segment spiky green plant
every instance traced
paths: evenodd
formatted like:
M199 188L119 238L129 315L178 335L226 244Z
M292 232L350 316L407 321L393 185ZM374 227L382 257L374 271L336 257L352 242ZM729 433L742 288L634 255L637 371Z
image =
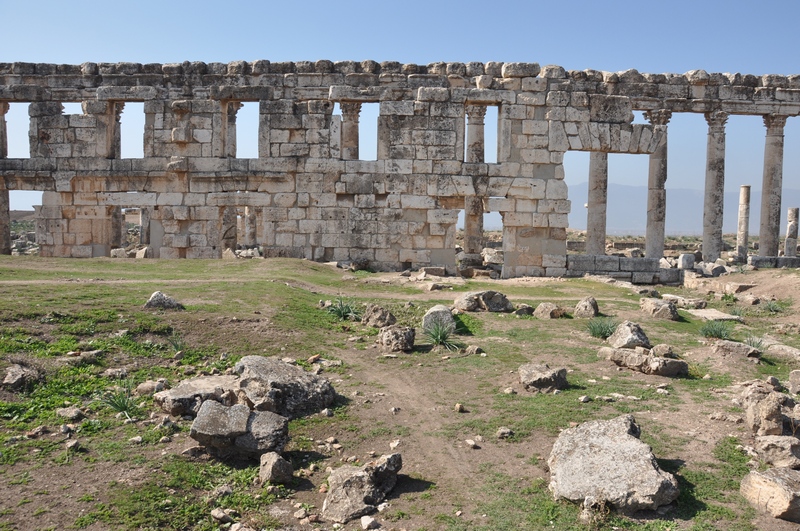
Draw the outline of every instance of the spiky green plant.
M591 336L605 340L613 334L619 323L614 319L607 317L597 317L589 320L587 324L587 329Z
M338 297L330 306L326 307L326 311L334 315L337 319L342 321L347 320L358 321L361 317L356 304L352 301L346 300L342 297Z
M461 343L454 339L455 327L451 325L438 321L434 321L424 328L423 333L424 337L432 344L436 347L441 347L449 351L456 351L463 347Z
M760 351L763 350L764 342L763 338L751 335L748 335L744 341L744 343L751 347Z
M727 323L723 321L709 321L700 327L699 332L703 337L729 340L732 336L731 326Z
M769 313L778 313L783 312L784 308L782 304L778 301L774 300L767 300L762 305L762 309Z
M123 386L108 390L96 398L100 403L119 413L123 413L129 421L132 419L132 415L138 411L138 407L132 394L132 382L128 380L124 382Z

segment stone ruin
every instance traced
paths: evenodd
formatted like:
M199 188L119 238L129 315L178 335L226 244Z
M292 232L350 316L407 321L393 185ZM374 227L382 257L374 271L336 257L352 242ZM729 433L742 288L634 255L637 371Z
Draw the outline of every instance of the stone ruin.
M730 114L763 116L766 130L759 255L768 262L778 258L784 127L787 117L800 115L800 76L721 74L696 70L681 74L643 74L636 72L571 71L532 63L433 63L426 66L374 61L272 63L263 60L251 62L159 64L113 63L73 65L2 63L0 71L0 253L10 253L9 190L43 190L42 206L37 207L37 236L42 257L100 257L123 245L125 209L139 208L142 230L139 236L152 258L220 258L227 247L260 246L266 256L286 256L328 261L367 261L372 269L385 271L436 265L454 274L456 225L460 211L465 213L465 260L481 255L483 213L500 212L503 225L503 277L556 276L610 272L635 282L676 281L677 269L662 269L667 168L667 127L673 112L703 113L709 125L703 236L703 260L713 261L721 255L726 120ZM633 258L604 255L608 153L646 154L650 156L645 257ZM562 163L567 150L590 151L587 254L567 256L566 241L570 204ZM8 158L5 112L16 102L30 103L30 159ZM144 102L143 158L121 158L120 114L127 102ZM259 102L258 159L236 158L236 116L243 102ZM359 113L363 103L379 103L377 160L359 160ZM498 110L497 163L484 162L484 116L489 106ZM83 114L63 115L63 102L81 102ZM633 111L642 111L649 124L633 124Z

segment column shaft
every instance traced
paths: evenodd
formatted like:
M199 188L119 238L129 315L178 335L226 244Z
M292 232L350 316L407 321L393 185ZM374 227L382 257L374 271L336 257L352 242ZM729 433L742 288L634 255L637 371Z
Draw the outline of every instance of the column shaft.
M646 258L662 258L664 253L666 205L666 196L665 183L667 179L667 153L668 149L666 130L672 112L665 110L658 110L645 113L646 117L655 128L663 128L665 132L663 139L649 159L647 214L645 253Z
M705 116L709 126L708 132L703 223L703 260L709 262L717 260L720 256L722 248L722 234L724 195L725 157L725 124L728 118L728 114L721 111L707 112Z
M789 208L787 218L787 231L784 249L784 256L789 257L797 257L798 222L798 216L800 213L800 209L796 208Z
M740 192L738 216L737 239L736 248L737 261L745 263L747 261L748 251L749 224L750 208L750 186L746 185L740 186Z
M341 147L342 159L347 160L359 160L359 116L361 108L361 103L355 102L345 102L340 104L342 112Z
M590 152L590 159L587 219L586 255L605 255L607 197L608 175L608 154L601 152Z
M784 128L786 121L786 116L778 115L765 115L764 120L767 131L765 145L764 163L759 241L759 256L777 256L779 247L780 214L781 210L782 178L784 142Z
M7 158L8 156L8 137L6 121L5 116L9 109L9 103L5 102L0 102L0 159Z
M484 206L482 197L468 196L465 199L465 227L464 250L466 254L480 255L483 245L483 222ZM466 105L466 111L468 120L466 158L466 163L484 163L484 122L486 110L486 106L474 105Z

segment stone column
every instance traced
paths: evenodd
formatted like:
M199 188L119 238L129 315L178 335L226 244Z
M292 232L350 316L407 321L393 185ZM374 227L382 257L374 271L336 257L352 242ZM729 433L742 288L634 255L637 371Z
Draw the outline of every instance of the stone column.
M750 185L742 185L740 188L737 235L736 252L738 262L746 263L748 255L749 222L750 210Z
M722 248L722 234L724 195L725 153L725 125L729 115L725 112L717 110L704 114L708 124L707 157L703 220L703 261L712 262L719 258Z
M798 217L800 213L800 209L796 208L789 208L787 218L787 231L784 249L784 256L789 257L797 257Z
M359 160L359 118L361 107L361 103L357 102L342 102L340 105L342 113L341 145L342 159L349 160Z
M121 159L121 115L124 110L124 102L115 102L113 111L114 113L112 127L113 127L112 154L111 158L117 159Z
M151 211L149 207L141 207L140 210L140 238L139 243L143 245L149 245L151 242Z
M225 138L224 157L235 158L237 154L237 143L236 118L238 110L242 108L243 104L241 102L233 101L229 101L227 104Z
M0 102L0 159L8 158L8 141L7 126L5 116L10 107L9 102Z
M257 244L256 233L257 228L256 225L257 219L254 207L244 207L244 217L243 215L244 225L243 238L242 245L249 248L253 247Z
M666 127L673 113L668 110L646 111L645 116L652 125L665 131L661 142L649 158L648 192L647 207L647 217L645 251L646 258L662 259L664 252L666 204L666 196L665 183L667 179L667 142Z
M464 252L467 254L480 255L483 245L483 222L484 206L482 197L468 196L465 199L465 225ZM484 122L486 111L486 106L478 105L467 105L466 110L468 121L466 158L465 163L484 163Z
M0 213L0 254L11 254L10 215L9 193L3 182L0 182ZM6 102L0 102L0 159L8 158L8 140L5 116L9 109L9 104Z
M767 115L763 117L767 130L765 147L759 240L759 256L778 256L782 185L783 154L784 148L784 128L787 117L782 115Z
M590 159L588 193L587 226L586 247L585 251L587 255L605 255L605 249L608 172L608 154L603 152L590 152Z

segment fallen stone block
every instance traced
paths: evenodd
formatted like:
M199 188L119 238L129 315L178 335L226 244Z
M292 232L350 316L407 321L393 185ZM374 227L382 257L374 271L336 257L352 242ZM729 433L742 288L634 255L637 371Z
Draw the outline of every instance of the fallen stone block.
M612 335L608 337L606 341L614 348L627 348L631 349L640 346L646 348L651 348L649 340L644 332L638 324L626 320L619 324Z
M712 353L716 355L724 356L733 356L741 358L749 358L747 357L757 358L761 356L761 351L743 343L726 340L717 340L712 347Z
M766 463L774 467L784 467L796 469L800 468L800 439L794 436L770 435L756 437L755 444L755 449L760 459Z
M604 504L626 514L645 509L654 509L670 503L676 499L679 493L677 481L672 474L660 470L649 446L639 440L640 430L632 415L625 415L606 421L591 421L562 431L555 443L548 459L551 479L549 487L556 499L564 499L583 504L588 509L594 506Z
M576 306L573 315L576 318L595 318L599 313L599 308L597 302L594 297L588 296L579 301Z
M617 365L648 374L670 377L682 376L688 374L688 363L682 360L654 356L631 349L619 349L608 347L602 347L598 352L598 356L602 357L613 362Z
M144 306L145 309L170 309L181 310L185 309L183 305L173 298L160 291L156 291L151 296Z
M543 302L538 305L534 311L533 316L538 319L555 319L564 317L566 314L566 310L556 304L547 302Z
M405 327L395 325L382 328L379 334L378 342L384 347L391 352L407 352L413 350L415 339L415 329L410 327Z
M681 319L673 302L666 300L650 298L640 298L640 310L655 318L666 319L675 321Z
M273 484L285 484L290 483L293 479L293 466L277 452L268 452L261 455L260 459L259 478L262 484L269 482Z
M757 510L773 517L793 522L800 522L800 471L787 468L772 468L762 472L754 471L745 476L740 485L740 494Z
M347 465L335 469L330 475L328 479L329 490L323 504L322 514L325 518L337 523L345 523L356 518L375 512L378 505L395 486L397 479L397 473L402 469L402 459L399 453L381 456L378 460L366 464L363 468Z
M422 324L423 330L430 330L433 326L438 325L453 331L456 329L456 324L451 311L447 306L441 305L435 305L428 310L423 317Z
M566 377L567 372L566 368L559 368L551 369L548 365L544 364L531 363L521 366L518 371L521 382L526 390L534 392L547 393L567 388L568 384Z
M470 312L478 311L499 312L511 312L514 308L512 303L501 293L489 290L490 291L473 292L467 293L456 299L454 303L455 309Z
M157 392L153 395L154 402L166 412L173 416L196 415L204 401L210 400L222 401L224 395L230 391L234 392L239 386L238 377L230 375L217 375L200 377L182 381L179 385L169 390Z
M396 323L396 318L389 310L374 304L368 304L363 314L361 323L372 327L381 328L392 325Z

